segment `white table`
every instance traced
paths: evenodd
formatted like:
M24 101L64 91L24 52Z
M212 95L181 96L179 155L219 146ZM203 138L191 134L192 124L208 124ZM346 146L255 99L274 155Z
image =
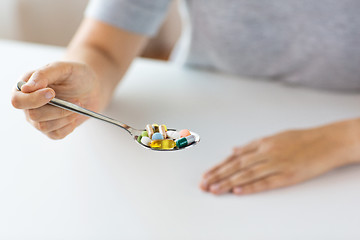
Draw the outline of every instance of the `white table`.
M0 201L0 239L75 239L154 239L158 240L183 239L360 239L360 166L356 165L341 168L315 179L293 187L241 197L227 195L218 197L201 192L198 188L200 177L205 170L226 157L235 144L244 144L256 138L287 129L314 126L337 120L359 116L360 94L331 93L291 87L280 84L192 70L171 64L139 59L132 67L105 113L126 123L140 128L149 123L166 123L169 127L188 128L200 133L202 140L199 145L185 151L169 153L152 152L137 146L126 132L114 126L95 120L89 120L64 140L54 141L47 138L32 127L25 121L22 111L13 109L10 103L11 91L20 75L27 71L60 58L64 49L51 47L4 41L0 41L1 90L0 99L1 120Z

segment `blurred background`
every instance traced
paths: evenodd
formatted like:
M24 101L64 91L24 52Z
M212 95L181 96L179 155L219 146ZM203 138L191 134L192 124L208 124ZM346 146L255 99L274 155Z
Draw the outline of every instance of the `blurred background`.
M55 0L50 1L42 0L0 0L0 37L2 38L39 43L62 46L66 46L79 25L83 16L88 0Z
M22 41L61 46L66 46L72 38L82 19L88 0L0 0L0 38ZM165 60L169 59L172 51L180 38L184 21L183 14L179 14L179 8L182 9L180 1L174 1L170 9L167 17L157 36L156 36L149 41L148 45L142 54L143 57Z

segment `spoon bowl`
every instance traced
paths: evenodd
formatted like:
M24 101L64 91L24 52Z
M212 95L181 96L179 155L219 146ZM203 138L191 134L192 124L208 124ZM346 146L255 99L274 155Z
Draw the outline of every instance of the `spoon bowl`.
M67 110L90 117L109 123L117 126L127 131L133 138L137 143L146 148L151 150L158 151L173 151L182 150L188 148L197 144L200 140L200 136L194 132L190 132L195 138L195 142L185 147L181 148L176 147L172 149L162 149L152 148L143 144L137 141L138 136L145 130L136 129L126 124L119 122L119 121L106 116L81 107L77 105L57 98L53 98L48 104ZM21 91L21 87L27 82L21 81L17 83L17 87L18 91ZM177 131L174 129L168 129L172 131Z

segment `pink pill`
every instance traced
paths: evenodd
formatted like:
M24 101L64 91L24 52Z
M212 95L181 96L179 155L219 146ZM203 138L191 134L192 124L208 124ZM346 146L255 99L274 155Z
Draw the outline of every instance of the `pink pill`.
M190 131L186 129L184 129L179 132L181 138L186 137L191 135Z

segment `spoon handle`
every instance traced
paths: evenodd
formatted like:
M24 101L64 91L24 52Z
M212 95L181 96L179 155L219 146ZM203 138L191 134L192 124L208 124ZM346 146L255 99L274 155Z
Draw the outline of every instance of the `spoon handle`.
M129 126L116 120L98 113L92 111L74 104L60 99L54 98L48 103L51 105L64 109L80 114L110 123L120 127L127 131L132 135L132 128ZM17 87L18 90L21 91L21 87L27 82L20 81L22 82L18 82Z
M113 124L122 128L126 130L131 134L129 130L131 127L116 120L98 113L92 111L85 108L83 108L77 105L60 99L54 98L48 103L51 105L61 108L80 114L90 117L107 122Z

